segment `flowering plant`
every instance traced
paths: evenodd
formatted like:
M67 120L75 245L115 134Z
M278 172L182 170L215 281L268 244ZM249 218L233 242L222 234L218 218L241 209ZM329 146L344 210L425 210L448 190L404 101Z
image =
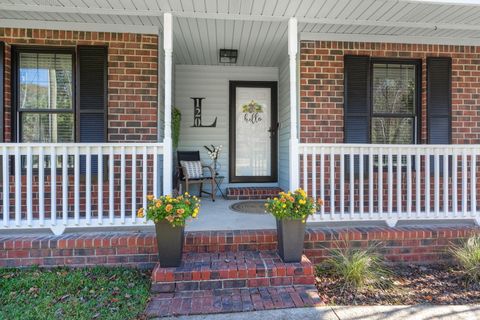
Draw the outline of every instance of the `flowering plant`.
M184 226L187 219L191 217L196 218L199 212L200 206L200 201L196 196L191 196L187 193L176 197L172 197L168 195L156 198L152 195L147 196L147 208L140 208L137 213L138 217L142 218L146 215L147 220L152 220L156 223L166 219L172 226Z
M210 147L206 146L203 147L207 150L208 157L209 156L212 160L216 161L218 158L220 152L222 148L222 145L218 146L211 145Z
M317 207L323 205L323 201L321 200L315 202L313 198L309 198L304 190L298 189L293 192L280 192L278 197L272 199L268 199L265 205L266 211L270 213L280 220L285 219L293 220L300 219L305 222L308 217L316 212Z

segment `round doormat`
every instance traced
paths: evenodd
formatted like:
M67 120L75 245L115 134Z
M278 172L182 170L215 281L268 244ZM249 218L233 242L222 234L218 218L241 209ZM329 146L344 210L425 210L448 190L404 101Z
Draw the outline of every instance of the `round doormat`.
M229 206L231 210L242 213L262 214L266 214L265 209L265 201L251 200L247 200L243 201L237 202Z

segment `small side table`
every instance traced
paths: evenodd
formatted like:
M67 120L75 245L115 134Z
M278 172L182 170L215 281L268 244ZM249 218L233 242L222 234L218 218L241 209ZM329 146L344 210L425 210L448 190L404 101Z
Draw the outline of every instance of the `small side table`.
M221 188L221 186L224 180L225 180L225 176L220 176L219 175L215 176L215 179L214 179L217 190L219 191L222 196L223 199L225 199L225 196Z

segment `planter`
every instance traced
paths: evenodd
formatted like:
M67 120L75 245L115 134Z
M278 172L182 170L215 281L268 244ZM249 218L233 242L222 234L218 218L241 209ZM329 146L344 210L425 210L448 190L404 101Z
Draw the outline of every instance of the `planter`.
M300 262L303 252L304 245L305 225L301 219L291 220L283 219L285 220L277 220L277 230L278 252L280 256L284 262Z
M184 239L184 226L178 227L173 227L168 221L164 220L160 222L155 224L157 241L158 249L158 255L161 268L170 267L178 267L181 263Z

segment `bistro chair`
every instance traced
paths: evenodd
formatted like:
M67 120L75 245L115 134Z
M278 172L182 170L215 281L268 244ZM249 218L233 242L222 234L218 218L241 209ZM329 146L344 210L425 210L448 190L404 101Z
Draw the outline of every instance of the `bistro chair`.
M178 161L177 168L177 172L178 184L181 190L182 184L185 184L185 192L189 192L190 185L199 184L199 196L201 197L203 193L211 196L212 201L215 201L215 174L214 169L210 166L201 164L199 151L177 151L177 157ZM203 188L204 184L211 184L211 192L205 191ZM204 171L208 172L206 176Z

